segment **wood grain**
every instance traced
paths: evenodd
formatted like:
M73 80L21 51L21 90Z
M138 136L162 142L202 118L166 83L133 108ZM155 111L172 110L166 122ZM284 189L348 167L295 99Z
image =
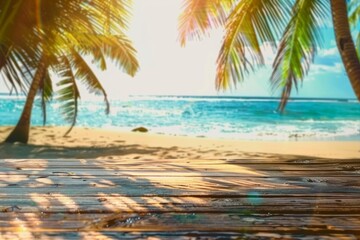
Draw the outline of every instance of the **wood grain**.
M355 239L360 236L360 159L339 160L301 157L297 158L231 159L162 159L158 160L138 159L123 158L103 160L87 159L0 159L0 239L125 239L144 238L189 239L193 238L252 239Z

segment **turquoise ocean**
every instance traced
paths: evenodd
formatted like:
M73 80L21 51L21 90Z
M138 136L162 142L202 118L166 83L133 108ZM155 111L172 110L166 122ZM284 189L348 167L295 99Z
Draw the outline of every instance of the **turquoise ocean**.
M105 115L105 107L101 99L80 101L78 118L76 126L123 130L128 131L136 127L143 126L148 128L150 132L171 135L176 135L246 140L292 140L296 141L307 140L356 140L360 140L360 105L356 100L336 99L295 99L290 101L284 113L277 112L278 98L255 98L199 96L131 96L121 99L114 99L110 101L111 106L109 115ZM21 113L25 98L20 96L11 96L4 94L0 94L0 126L15 125ZM59 102L53 101L47 109L47 126L69 126L61 114ZM33 109L32 126L43 126L42 114L39 101L37 100Z

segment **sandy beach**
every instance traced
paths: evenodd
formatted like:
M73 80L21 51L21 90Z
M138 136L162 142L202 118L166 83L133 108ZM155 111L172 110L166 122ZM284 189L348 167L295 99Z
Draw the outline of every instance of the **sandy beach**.
M67 129L66 127L32 127L30 135L30 140L28 145L18 144L8 144L2 143L0 146L0 158L67 158L110 159L118 158L122 156L135 159L141 158L152 159L189 159L237 158L242 157L250 158L267 157L276 157L277 155L293 157L296 156L341 159L360 158L360 142L356 141L341 142L331 141L322 142L322 141L313 142L297 141L280 142L274 141L247 141L201 138L177 136L170 136L148 133L121 132L114 130L94 129L77 127L67 136L63 136ZM11 127L0 127L0 142L2 142L11 130Z

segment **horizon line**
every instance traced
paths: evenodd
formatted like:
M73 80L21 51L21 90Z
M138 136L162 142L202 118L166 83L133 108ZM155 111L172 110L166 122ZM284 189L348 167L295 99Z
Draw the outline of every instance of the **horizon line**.
M126 96L119 96L120 98L123 97L173 97L194 98L218 98L239 99L269 99L274 100L274 99L278 100L282 98L281 97L269 96L247 96L225 95L201 95L197 94L193 95L189 94L130 94ZM289 100L352 100L357 100L357 98L349 98L339 97L335 98L327 97L290 97ZM14 93L0 92L0 95L7 96L26 96L26 94L20 93ZM100 95L94 95L94 97L98 96L101 97Z

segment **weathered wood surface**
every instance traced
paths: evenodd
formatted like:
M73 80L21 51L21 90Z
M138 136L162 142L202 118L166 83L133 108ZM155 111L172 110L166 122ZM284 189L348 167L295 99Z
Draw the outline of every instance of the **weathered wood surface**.
M168 159L158 160L136 159L85 160L77 159L0 159L0 239L136 239L140 238L171 239L241 239L356 239L360 237L360 159L339 160L307 158L280 158L236 159Z

